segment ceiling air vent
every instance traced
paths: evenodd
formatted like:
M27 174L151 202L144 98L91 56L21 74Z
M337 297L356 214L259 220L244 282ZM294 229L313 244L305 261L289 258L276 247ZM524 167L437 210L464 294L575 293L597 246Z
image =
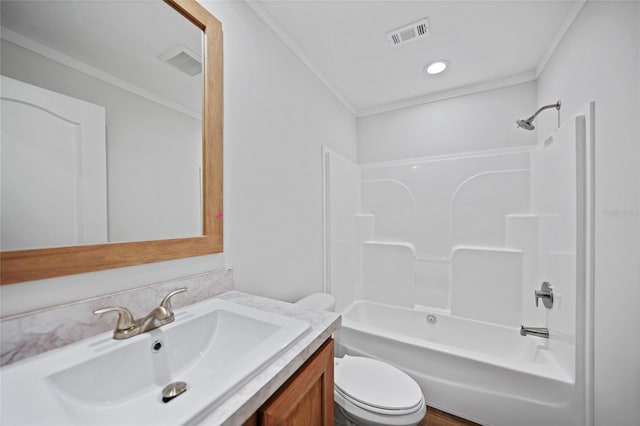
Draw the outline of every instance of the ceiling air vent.
M430 35L430 28L428 18L423 19L387 33L386 36L391 46L398 46L405 43L423 38Z
M183 45L179 45L170 49L158 57L162 60L188 75L190 76L194 76L202 72L202 62L200 56L185 46Z

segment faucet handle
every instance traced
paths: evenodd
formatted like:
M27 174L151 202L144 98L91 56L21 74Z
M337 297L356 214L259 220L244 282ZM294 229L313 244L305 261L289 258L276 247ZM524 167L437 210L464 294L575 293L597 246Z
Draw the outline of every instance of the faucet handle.
M540 290L534 290L536 308L539 304L539 299L542 298L544 306L548 309L552 308L554 302L553 289L549 282L543 282Z
M105 308L97 309L93 311L94 314L99 315L110 312L118 312L118 318L116 326L116 331L128 330L135 326L135 321L132 314L128 309L120 307L107 307Z
M168 313L172 314L172 308L171 303L170 301L172 297L179 293L186 292L188 288L181 288L173 291L166 295L163 299L160 304L160 307L165 308Z

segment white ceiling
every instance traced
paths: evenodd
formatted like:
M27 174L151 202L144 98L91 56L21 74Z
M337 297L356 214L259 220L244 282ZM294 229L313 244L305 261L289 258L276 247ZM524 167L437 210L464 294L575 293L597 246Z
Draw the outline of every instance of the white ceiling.
M536 68L558 35L564 31L563 22L570 18L575 0L537 1L512 0L508 1L427 1L413 1L307 0L288 1L260 0L247 2L278 33L291 41L302 54L356 113L397 104L407 100L445 91L484 83L527 73L529 81L534 78ZM432 34L425 38L392 48L384 37L387 32L425 17L429 18ZM438 59L447 59L451 64L444 73L436 76L427 76L422 72L426 64Z
M532 1L517 0L485 1L319 0L247 0L248 4L292 46L357 115L406 105L407 100L423 99L431 95L503 79L510 82L535 79L535 70L574 10L575 0ZM177 44L184 44L196 51L200 51L201 33L197 28L162 2L136 1L10 1L2 0L2 25L33 40L154 93L197 111L200 107L201 77L187 77L159 60L158 55ZM393 48L387 42L385 33L425 17L430 18L431 36ZM451 66L440 76L427 76L422 71L425 65L437 59L447 59ZM172 78L176 84L166 84Z
M191 77L160 60L159 55L181 43L196 53L201 53L203 36L200 29L162 1L133 0L121 1L55 1L51 0L37 1L13 1L1 0L2 30L8 29L28 39L123 81L184 107L198 116L202 106L202 74ZM8 33L3 32L2 36L6 38Z

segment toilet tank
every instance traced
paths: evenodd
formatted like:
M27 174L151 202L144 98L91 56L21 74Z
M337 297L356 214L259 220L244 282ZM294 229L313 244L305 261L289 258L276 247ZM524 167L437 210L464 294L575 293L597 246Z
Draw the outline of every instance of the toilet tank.
M336 301L333 295L324 293L313 293L296 302L297 305L300 305L313 310L324 311L334 311Z

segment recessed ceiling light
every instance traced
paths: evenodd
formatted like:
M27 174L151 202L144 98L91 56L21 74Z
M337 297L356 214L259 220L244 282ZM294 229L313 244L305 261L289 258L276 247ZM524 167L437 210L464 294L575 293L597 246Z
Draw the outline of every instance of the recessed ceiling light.
M447 68L448 62L449 61L445 61L441 60L442 61L436 61L428 65L424 68L424 71L428 74L433 75L438 74L442 72Z

